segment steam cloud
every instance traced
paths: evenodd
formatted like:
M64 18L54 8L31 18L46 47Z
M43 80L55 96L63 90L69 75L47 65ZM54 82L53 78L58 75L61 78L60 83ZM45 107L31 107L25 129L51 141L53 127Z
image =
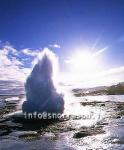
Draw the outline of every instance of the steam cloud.
M53 78L55 74L55 66L57 63L57 59L54 53L47 49L40 53L38 60L27 80L25 85L26 95L27 100L23 102L22 108L23 112L42 112L59 113L63 113L64 109L64 99L62 94L58 93L54 83L54 78Z

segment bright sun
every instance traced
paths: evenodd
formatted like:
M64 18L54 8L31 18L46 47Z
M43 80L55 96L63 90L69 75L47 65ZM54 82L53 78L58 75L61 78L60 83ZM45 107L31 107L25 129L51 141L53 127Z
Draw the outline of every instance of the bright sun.
M79 51L77 52L71 57L72 71L73 71L78 74L80 74L81 77L82 75L88 77L92 75L98 71L99 63L98 64L96 57L95 59L95 55L94 55L88 51L84 51L84 52Z
M65 60L66 65L69 71L61 76L62 80L66 83L67 82L71 85L82 86L82 85L86 87L87 86L96 85L98 80L98 82L102 80L102 75L105 69L105 63L103 63L103 60L105 55L102 53L105 52L108 48L109 47L104 47L104 48L97 50L88 49L84 50L75 50L72 55Z
M91 64L93 63L91 63L93 58L91 54L90 53L86 51L87 52L78 52L75 54L74 55L72 58L72 63L74 68L72 68L76 71L82 72L83 71L89 71L87 70L91 69Z

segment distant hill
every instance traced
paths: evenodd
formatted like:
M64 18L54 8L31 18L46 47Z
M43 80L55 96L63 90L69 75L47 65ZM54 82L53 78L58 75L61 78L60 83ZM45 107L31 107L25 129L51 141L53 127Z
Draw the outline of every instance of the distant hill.
M75 96L81 97L80 96L95 95L123 95L124 93L124 82L122 82L115 85L109 86L102 86L90 88L81 88L83 89L79 88L75 89L72 90Z

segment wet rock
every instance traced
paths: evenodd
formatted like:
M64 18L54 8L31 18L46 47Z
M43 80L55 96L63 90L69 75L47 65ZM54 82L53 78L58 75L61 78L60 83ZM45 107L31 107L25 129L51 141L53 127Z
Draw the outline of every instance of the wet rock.
M9 103L7 103L5 107L9 109L15 108L17 105L17 103L13 102Z
M7 102L12 101L10 102L15 101L19 101L19 97L8 97L10 98L6 98L5 101Z
M8 120L9 119L4 118L0 118L0 123L2 123Z
M97 123L97 125L98 127L108 125L108 122L101 122L103 121Z
M124 138L118 138L120 139L113 140L113 142L111 143L116 144L124 144Z
M101 106L105 106L105 103L102 103Z
M13 121L16 122L23 122L24 118L24 116L22 112L21 111L19 112L15 112L13 115L12 113L12 117L11 115Z
M43 137L48 138L52 140L53 140L57 139L56 135L54 133L50 132L46 133L43 135Z
M4 124L0 124L0 136L9 135L7 134L11 133L11 129L6 125Z
M22 124L11 122L13 121L8 121L3 124L7 125L10 129L18 130L23 129L23 128Z
M78 132L74 134L73 138L82 138L87 136L91 136L99 134L102 134L106 132L102 129L101 125L100 127L96 127L92 128L94 127L89 128L85 128Z
M83 106L88 106L86 105L91 106L105 106L105 103L104 102L96 101L88 102L84 101L86 102L81 102L79 103Z
M70 131L74 131L75 129L72 125L68 125L64 122L59 122L61 123L56 123L47 127L45 130L45 132L59 133L69 132Z
M119 111L118 114L118 116L123 116L124 115L124 111Z
M41 136L35 131L26 131L22 132L19 132L21 133L17 136L20 138L26 140L31 140L39 138Z
M5 101L4 100L0 100L0 109L3 109L5 106Z
M87 136L91 136L90 135L89 133L85 131L80 131L82 132L75 133L73 137L76 138L82 138Z
M116 118L116 119L120 119L121 117L119 114Z
M117 109L122 110L124 110L124 103L121 103L121 102L117 104Z
M12 132L8 129L4 130L6 129L3 130L0 130L0 136L4 136L9 134L10 133Z
M84 96L82 93L74 93L74 96L79 97Z

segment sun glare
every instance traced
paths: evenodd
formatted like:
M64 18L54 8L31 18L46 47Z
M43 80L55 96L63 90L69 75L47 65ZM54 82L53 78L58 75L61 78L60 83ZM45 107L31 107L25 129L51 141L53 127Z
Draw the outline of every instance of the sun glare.
M79 51L77 52L72 56L71 61L73 71L77 74L79 74L83 77L84 76L88 77L91 76L98 71L99 65L98 61L96 60L98 60L93 54L88 51L84 51L84 52Z
M91 66L93 58L91 54L90 53L86 51L87 52L78 52L75 54L74 55L72 58L72 63L74 68L72 68L76 71L81 72L84 71L82 72L87 71L92 68L91 67Z
M105 48L93 50L91 49L87 49L85 50L81 49L77 50L77 48L70 57L68 57L65 62L67 66L68 63L68 66L69 72L63 75L61 75L62 80L66 83L76 86L84 86L88 87L89 86L93 86L97 85L99 82L99 77L100 79L100 83L103 80L102 75L105 69L105 64L103 62L104 55L103 52L107 50L108 47L103 47ZM98 83L97 82L98 80Z
M65 82L67 78L69 80L68 82L73 85L76 86L84 86L82 85L88 86L92 86L93 83L94 85L94 81L97 81L99 77L101 72L102 72L104 67L102 61L102 52L104 51L98 50L94 51L94 52L90 50L76 50L68 59L66 63L68 63L69 67L68 65L70 71L67 75L62 77Z

